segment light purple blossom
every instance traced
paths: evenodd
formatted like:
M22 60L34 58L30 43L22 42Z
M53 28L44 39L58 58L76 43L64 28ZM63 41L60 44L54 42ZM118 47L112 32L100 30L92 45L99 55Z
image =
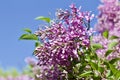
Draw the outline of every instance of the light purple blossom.
M98 22L96 26L96 30L102 32L107 29L107 30L111 30L115 27L119 27L120 25L120 7L119 0L102 0L103 4L104 5L100 5L98 8L100 12L99 16L98 17Z
M96 50L97 55L99 56L101 59L107 59L107 60L110 60L115 58L119 58L120 56L119 53L120 53L120 48L119 48L120 47L120 44L117 44L116 46L111 49L109 49L109 44L111 44L112 42L118 42L119 43L120 40L119 39L115 39L115 40L110 40L103 37L101 34L97 35L93 37L93 43L98 43L101 44L103 47L102 49L98 49L98 50ZM115 50L109 55L106 58L105 55L108 50ZM109 36L110 36L110 35ZM110 37L109 37L110 38Z
M33 67L37 65L37 60L35 60L35 59L31 57L27 57L26 59L25 57L25 62L31 66Z
M103 48L96 51L96 52L99 56L100 58L110 60L116 58L120 58L120 43L119 45L120 41L120 34L119 36L120 30L120 9L119 0L102 0L103 4L104 5L100 5L99 8L100 13L98 17L98 22L96 26L97 31L99 31L99 34L98 35L93 37L93 42L98 43L100 43L103 47ZM110 50L115 50L109 55L107 56L109 57L105 57L105 53L109 50L109 44L113 43L111 42L117 42L119 43ZM108 39L102 36L103 32L105 31L108 30ZM119 37L115 39L111 39L112 35L113 36Z
M73 3L71 6L70 4L71 12L67 10L61 10L63 9L57 10L56 15L58 20L50 25L49 27L43 30L38 30L36 33L37 36L39 36L43 43L41 46L36 48L35 52L35 56L39 57L38 58L38 65L43 68L42 69L41 73L43 74L39 76L44 80L45 77L48 80L56 80L58 79L63 80L64 77L65 79L65 74L64 74L62 69L59 69L60 66L63 66L66 70L67 72L71 71L69 67L70 67L73 60L79 61L79 59L78 50L82 49L84 47L88 48L90 44L90 42L89 38L91 34L91 30L89 30L90 26L90 21L93 17L95 15L90 15L90 12L81 12L81 10L76 8L76 7Z

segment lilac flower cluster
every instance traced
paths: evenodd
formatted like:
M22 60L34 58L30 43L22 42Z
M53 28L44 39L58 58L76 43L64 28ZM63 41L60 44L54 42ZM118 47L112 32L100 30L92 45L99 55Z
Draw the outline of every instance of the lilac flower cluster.
M109 40L105 38L100 34L98 35L93 37L93 41L94 43L98 43L102 45L103 47L103 48L96 50L97 55L102 59L104 59L111 60L115 58L120 58L120 53L119 55L120 51L120 43L119 45L120 39L110 40ZM118 44L110 49L109 48L109 44L114 43L114 42L117 43L118 43ZM112 54L109 54L106 58L105 55L108 50L112 50L114 51L110 53Z
M98 7L100 12L100 15L98 17L98 22L96 26L97 31L98 31L101 33L96 36L94 36L93 41L93 42L102 44L103 48L96 51L96 52L101 58L109 60L120 57L120 34L119 36L120 30L120 7L119 0L102 0L103 4L104 5L101 5ZM110 51L109 46L110 44L114 42L115 42L118 44L110 49L114 51L109 55L108 55L106 59L105 54L109 49ZM108 38L106 38L103 36L102 35L104 31L105 31L108 30ZM116 37L117 38L111 39L112 37Z
M98 17L98 24L96 26L97 29L95 30L102 32L107 29L108 30L113 30L115 28L120 26L119 22L120 24L120 7L119 0L103 0L101 1L105 4L99 6L98 8L100 12L99 16Z
M71 12L68 10L64 10L60 9L56 12L57 20L51 23L50 26L49 26L43 30L41 29L36 32L36 35L39 36L39 37L43 43L43 44L36 48L35 53L35 55L38 59L39 60L38 65L40 66L41 70L40 72L41 74L37 76L39 77L43 80L59 80L57 79L63 80L65 77L66 73L68 73L71 71L72 63L73 60L79 61L79 58L78 51L82 50L82 48L88 48L90 44L90 42L89 38L91 34L90 27L90 21L94 16L95 15L91 15L90 12L82 12L80 8L78 10L74 4L73 4L69 7L71 8Z

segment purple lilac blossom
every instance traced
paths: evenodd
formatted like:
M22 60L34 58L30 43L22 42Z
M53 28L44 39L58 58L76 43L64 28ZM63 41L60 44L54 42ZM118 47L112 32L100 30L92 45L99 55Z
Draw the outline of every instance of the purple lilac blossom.
M39 78L43 80L58 80L58 79L62 80L64 79L67 72L71 71L70 68L72 60L76 60L79 61L79 59L78 50L82 49L84 47L88 48L90 44L90 42L89 38L91 34L91 28L89 31L90 26L87 24L90 24L90 20L94 17L94 15L90 15L90 12L82 12L80 8L78 10L74 4L72 4L71 6L70 4L71 11L59 9L58 11L57 9L56 15L58 20L54 22L47 27L46 29L42 30L41 29L36 32L36 35L42 40L43 44L39 47L36 48L35 52L35 56L37 56L39 62L38 63L41 69L40 71L41 75L38 75ZM60 69L61 66L65 68L64 72L63 69ZM85 23L86 25L86 26L84 25Z
M25 57L25 62L31 66L33 67L37 65L37 60L31 57L27 57L26 59Z
M119 0L102 0L103 4L104 5L100 5L98 8L100 12L99 16L98 17L98 22L96 26L97 31L99 31L99 34L96 34L98 35L93 37L93 42L96 43L100 43L103 47L103 48L96 51L97 55L102 59L105 59L110 60L116 58L120 58L120 34L119 36L120 30L120 7ZM105 58L105 54L109 49L109 44L113 43L111 42L117 42L119 43L110 50L114 50L111 54L106 57ZM105 30L106 31L107 29L109 34L108 39L102 36L102 34ZM119 37L115 39L111 39L112 35L113 36Z
M113 30L113 28L120 27L120 7L119 0L102 0L103 4L104 5L100 5L98 8L100 12L99 16L98 17L98 22L96 26L96 30L102 32L107 29L108 30Z

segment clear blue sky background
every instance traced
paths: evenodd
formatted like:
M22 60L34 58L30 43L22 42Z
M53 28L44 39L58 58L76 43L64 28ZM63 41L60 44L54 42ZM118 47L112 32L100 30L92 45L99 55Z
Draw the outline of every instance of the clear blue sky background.
M0 0L0 66L4 67L2 68L17 67L18 69L22 69L26 64L24 61L25 57L30 56L32 56L32 53L34 49L34 42L32 41L19 41L18 39L24 32L21 30L24 28L30 28L33 32L39 28L37 27L41 24L45 24L44 22L40 21L38 21L34 20L35 17L40 16L45 16L49 17L54 18L55 13L56 9L61 8L66 9L70 7L68 7L71 3L75 3L78 7L81 6L82 6L82 10L94 11L92 12L96 14L98 13L97 8L97 7L100 3L100 1L98 0ZM51 15L48 14L51 13Z

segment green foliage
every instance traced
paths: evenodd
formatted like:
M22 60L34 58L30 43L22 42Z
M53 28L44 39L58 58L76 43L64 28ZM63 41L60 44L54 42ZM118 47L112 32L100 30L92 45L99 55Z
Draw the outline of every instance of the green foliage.
M32 67L28 66L27 66L21 71L19 71L15 68L10 68L6 70L5 70L2 68L0 68L0 77L5 77L5 78L9 76L13 77L17 77L23 75L27 75L31 77L34 77L34 75L32 71Z
M23 40L38 40L38 37L34 34L24 34L18 39Z
M38 41L35 42L35 47L37 47L41 46L41 43Z
M119 61L120 61L120 59L118 58L113 59L109 61L108 61L105 59L100 59L99 56L96 55L96 50L103 49L103 46L101 44L97 43L95 44L91 44L91 45L87 51L84 47L83 49L84 55L82 54L80 50L78 50L78 54L80 59L79 61L74 60L74 59L72 60L70 68L72 72L68 72L67 74L68 76L68 80L74 79L76 80L80 80L84 78L86 80L92 79L95 80L100 80L104 77L109 80L114 80L112 79L119 80L120 76L120 72L119 70L115 68L115 64ZM33 32L29 29L27 28L23 30L28 33L22 35L20 38L20 40L35 40L35 47L37 47L41 46L41 45L40 41L39 41L37 36L34 34L31 33ZM113 47L115 47L118 43L119 42L114 42L114 41L109 44L108 43L108 48L110 48L106 51L105 56L105 57L109 56L113 51L114 53ZM32 77L34 77L34 74L32 72L32 67L28 66L27 69L24 69L23 74L26 74ZM108 31L104 31L106 32L103 32L103 36L108 39ZM117 37L116 36L113 36L109 39L117 39ZM17 75L16 71L13 71L13 74L16 75ZM5 76L8 74L10 73L6 73ZM92 37L89 38L92 40ZM60 68L63 69L64 71L64 68ZM42 18L43 20L45 19L43 18ZM1 70L0 73L2 72Z
M105 57L106 57L114 51L115 50L108 50L105 55Z
M113 64L119 61L120 61L120 58L116 58L111 60L110 59L109 63Z
M24 31L31 34L32 32L29 28L25 28Z
M103 37L108 38L109 34L109 31L107 30L102 33Z
M117 70L113 64L108 63L111 71L112 71L113 74L115 78L115 80L118 80L120 77L120 71L118 69Z
M103 59L102 59L96 54L96 50L103 49L104 49L103 45L99 43L96 43L92 44L92 38L94 37L90 36L90 38L89 38L91 42L90 47L87 48L89 49L87 49L83 47L81 47L83 51L82 53L78 48L77 52L79 57L79 60L69 59L71 60L69 68L71 71L71 72L65 68L60 65L58 66L61 66L60 69L66 71L67 73L68 80L83 80L81 79L90 80L90 79L97 80L102 80L102 78L104 78L110 80L119 80L120 78L120 71L116 68L116 64L119 60L120 62L120 58L110 59L112 60L107 60L106 57L107 57L114 52L113 48L119 43L115 41L111 41L111 43L107 45L108 47L108 49L104 55L103 53ZM20 38L20 40L35 40L35 47L40 47L41 45L40 41L39 40L38 36L37 36L34 34L31 33L33 32L29 29L27 28L23 30L28 33L22 35ZM109 32L110 31L106 30L102 33L102 38L109 40L109 39L112 40L117 39L120 37L114 36L109 37ZM27 74L33 77L34 75L31 70L32 70L32 67L29 66L28 68L23 71L23 74ZM40 20L44 21L48 23L50 23L51 19L46 17L40 16L36 18L36 20ZM15 75L18 73L14 72ZM1 70L0 72L2 72Z
M92 44L92 46L95 50L103 48L104 47L100 44L99 44L95 43L97 44Z
M7 77L7 76L11 76L15 77L20 75L20 73L14 68L12 68L8 70L3 70L1 67L0 70L0 76Z
M112 49L114 47L119 43L117 42L110 42L112 43L108 44L108 49Z
M111 40L120 38L117 36L111 36L110 38Z
M92 75L92 71L89 71L85 72L79 75L78 78L87 77L91 75Z
M50 18L41 16L37 17L36 16L35 20L40 20L44 21L48 23L50 23Z
M98 65L94 62L90 61L89 63L92 69L97 70L98 69Z
M26 33L21 35L19 39L20 40L34 40L38 41L38 36L37 36L34 34L32 32L29 28L25 28L24 31L28 33Z

